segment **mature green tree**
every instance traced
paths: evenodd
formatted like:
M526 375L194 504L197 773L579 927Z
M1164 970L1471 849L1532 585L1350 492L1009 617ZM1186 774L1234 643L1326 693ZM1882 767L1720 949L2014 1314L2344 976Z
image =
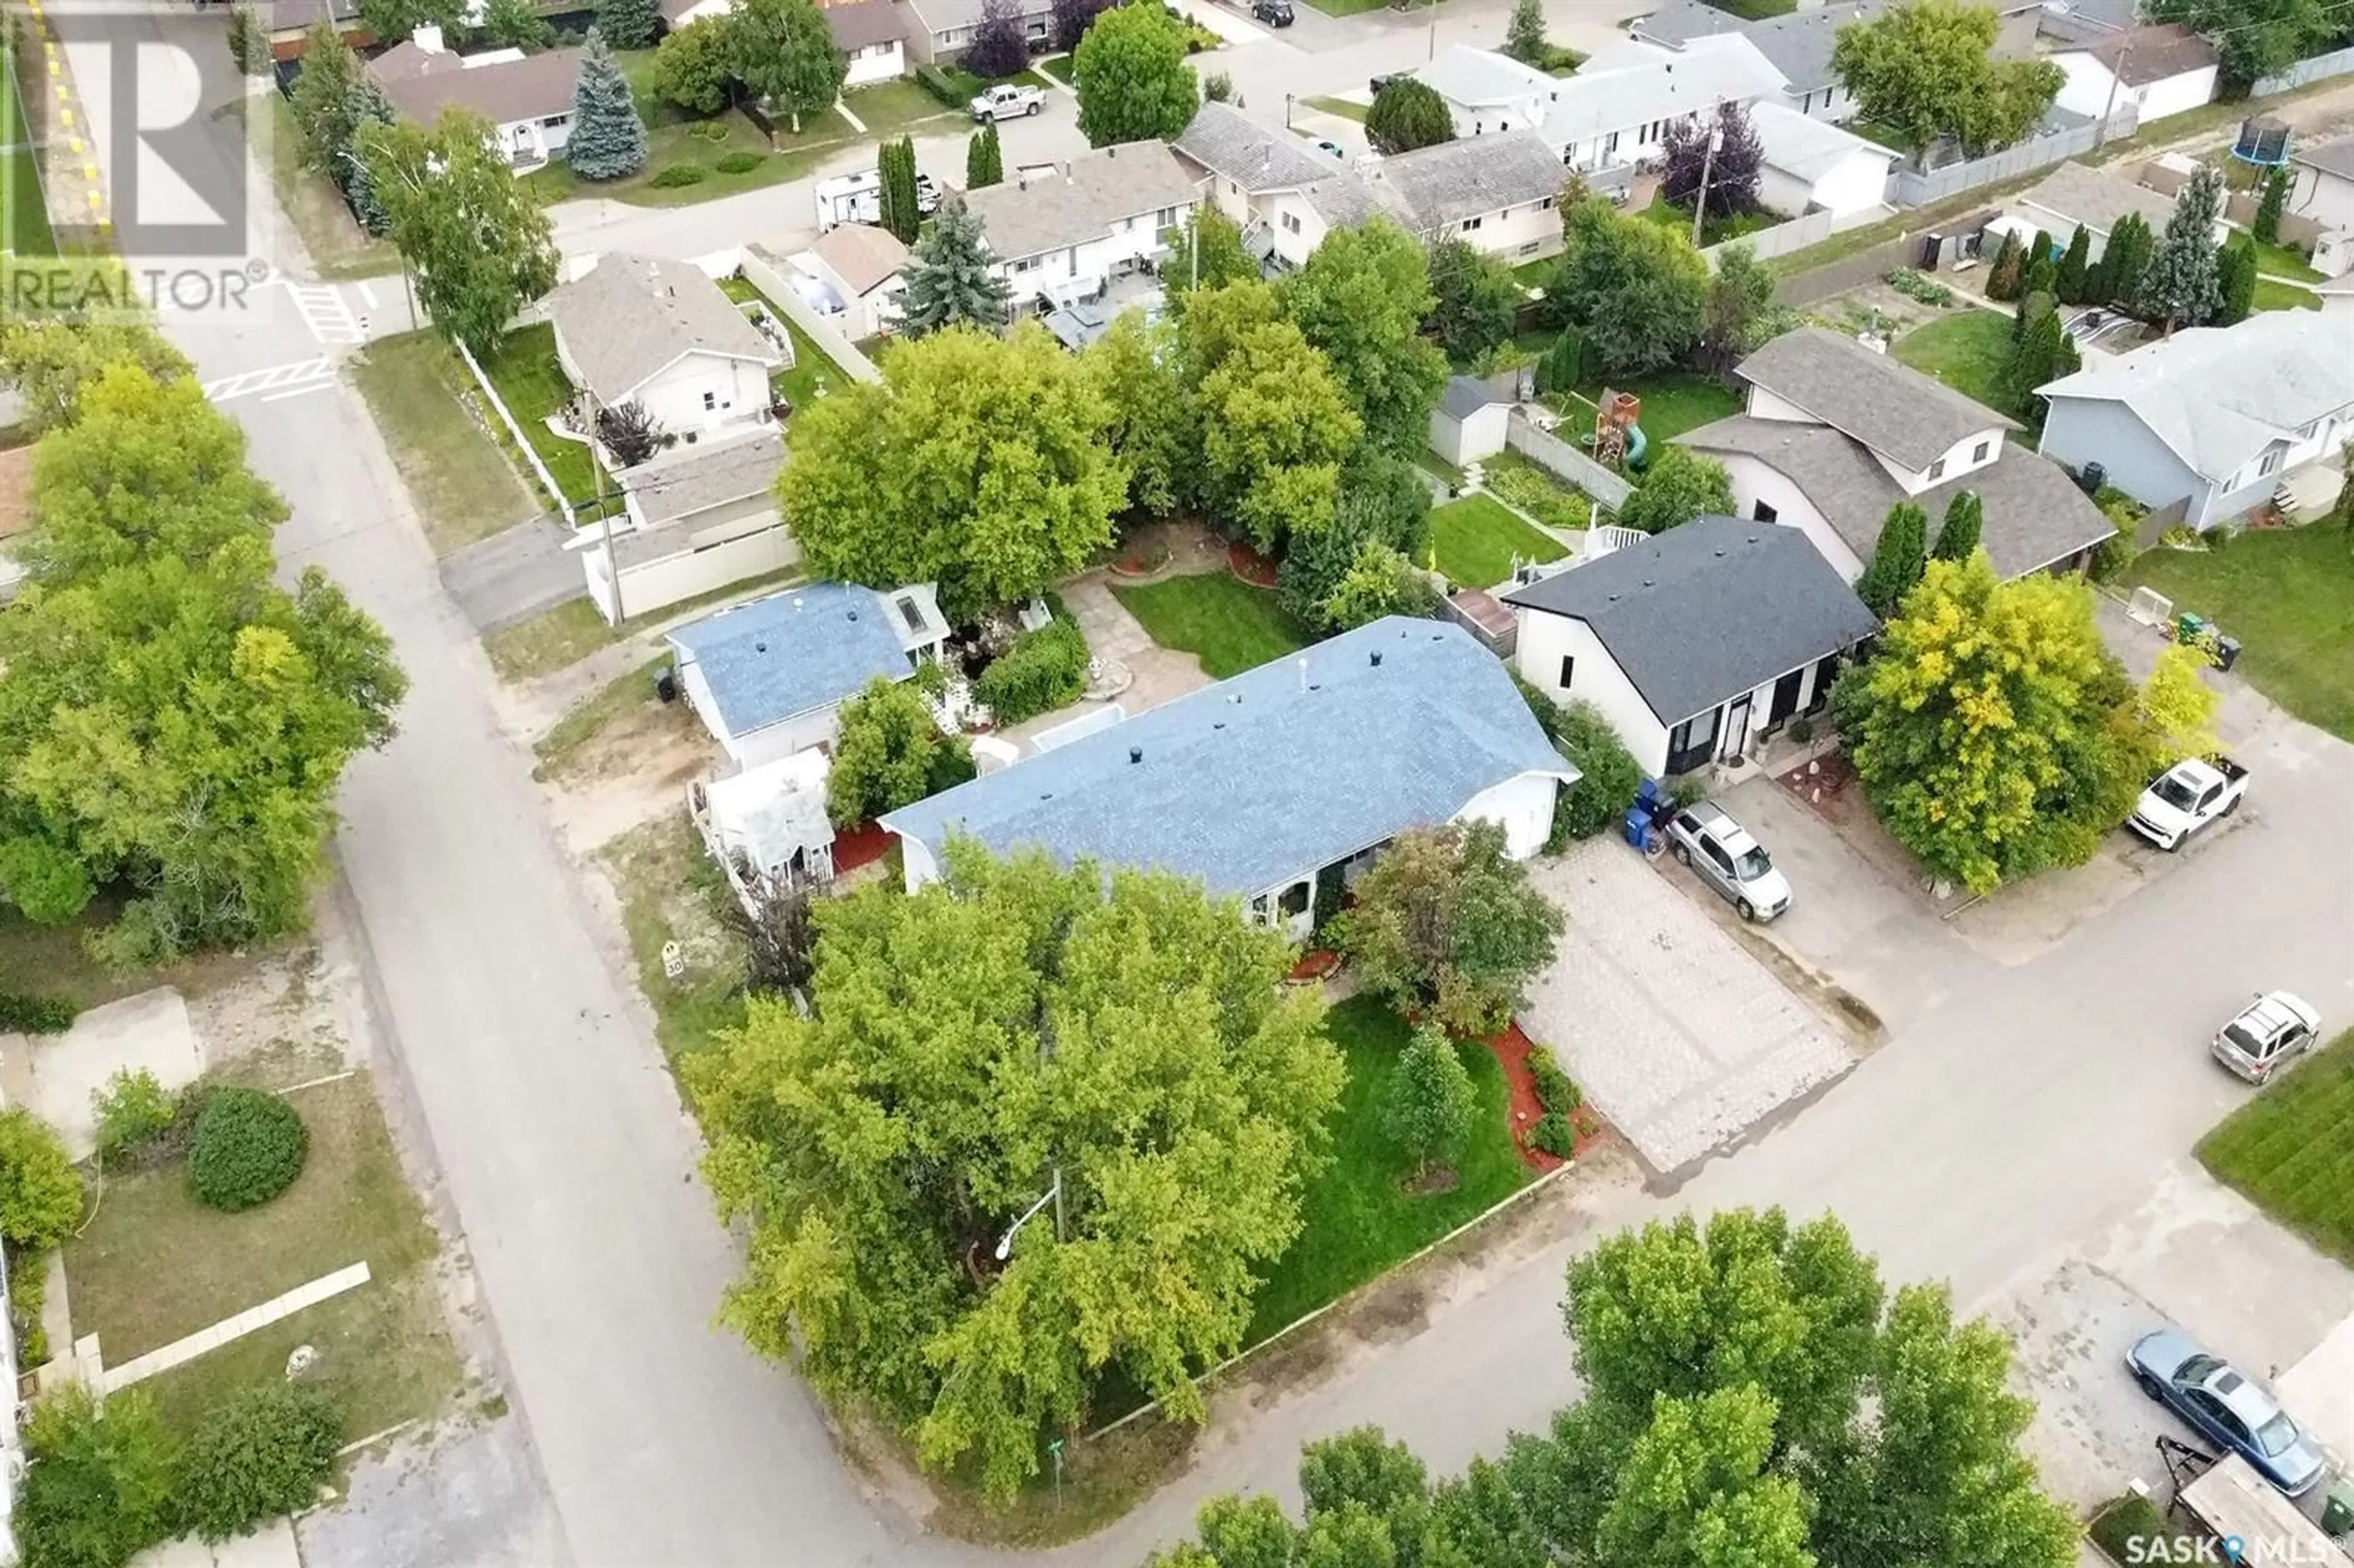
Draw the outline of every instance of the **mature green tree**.
M2115 302L2130 304L2138 300L2156 239L2141 214L2129 212L2118 220L2087 284L2093 302L2105 304Z
M1524 63L1543 69L1553 62L1553 49L1547 37L1542 0L1516 0L1508 20L1504 53Z
M1410 76L1395 76L1375 94L1365 119L1366 136L1373 150L1387 156L1456 139L1450 109L1434 89Z
M1565 218L1564 251L1546 293L1546 307L1556 323L1581 327L1597 369L1608 375L1634 375L1661 368L1683 355L1699 335L1709 284L1708 268L1685 233L1620 214L1597 196L1576 202Z
M803 117L823 113L839 98L848 64L813 0L737 0L726 21L731 50L731 75L765 105L788 116L792 132L800 133Z
M633 100L630 84L599 32L592 26L582 49L576 86L573 126L563 152L567 166L582 178L600 181L623 177L642 170L647 159L647 135Z
M1030 54L1021 8L1012 0L981 0L977 20L960 63L965 69L992 81L1019 75L1027 67Z
M239 3L232 9L228 34L228 47L234 63L242 75L261 76L271 69L272 53L269 28L262 26L250 3Z
M2219 253L2217 267L2219 303L2211 324L2228 326L2245 320L2252 311L2259 270L2258 260L2253 244L2243 235L2234 234Z
M2009 408L2031 418L2036 407L2036 390L2064 372L2071 343L2049 295L2039 294L2023 299L2015 323L2014 340L1998 383Z
M1586 347L1584 332L1574 324L1561 329L1539 363L1537 371L1540 390L1544 392L1575 391L1584 385L1587 364Z
M1768 330L1787 325L1787 313L1777 313L1773 303L1776 278L1745 241L1727 243L1718 253L1717 267L1707 282L1695 351L1701 363L1721 375L1776 334Z
M1071 57L1072 74L1078 101L1078 126L1094 148L1145 140L1173 141L1182 133L1200 105L1199 84L1187 58L1187 26L1172 9L1157 4L1118 5L1097 15Z
M1363 439L1363 428L1333 367L1292 323L1277 319L1244 328L1214 370L1199 382L1195 403L1203 434L1203 484L1213 509L1263 551L1272 551L1289 535L1324 526L1333 515L1342 467ZM1201 322L1201 300L1187 313L1188 333ZM1259 286L1234 285L1220 294Z
M2020 280L2020 291L2023 297L2043 292L2057 299L2058 260L2054 255L2053 242L2047 232L2039 229L2025 253L2026 259Z
M1776 1406L1755 1384L1722 1388L1691 1399L1655 1398L1649 1425L1630 1444L1615 1479L1615 1493L1596 1526L1598 1558L1624 1568L1817 1568L1808 1548L1806 1497L1796 1480L1769 1470L1776 1440Z
M1428 275L1435 303L1426 323L1453 361L1469 365L1512 338L1518 308L1524 292L1509 266L1460 239L1450 238L1436 242L1429 250Z
M1325 355L1361 418L1367 440L1411 452L1426 440L1428 420L1447 379L1446 354L1421 335L1419 326L1437 304L1430 284L1428 256L1419 241L1384 217L1331 232L1302 268L1286 277L1278 287L1278 302L1310 344Z
M1104 0L1054 0L1051 6L1052 25L1052 46L1056 52L1067 54L1076 50L1097 17L1107 6Z
M413 277L416 292L438 332L480 356L490 353L519 309L552 290L557 279L557 260L547 214L492 147L493 126L479 114L447 109L430 131L406 122L367 128L360 144L374 190L387 217L387 231Z
M1649 534L1662 533L1702 515L1730 515L1734 504L1730 476L1723 464L1713 457L1671 443L1656 450L1648 469L1617 515L1617 524Z
M1479 1107L1476 1087L1453 1043L1436 1023L1417 1026L1394 1067L1383 1109L1384 1134L1412 1161L1416 1178L1426 1176L1433 1163L1446 1164L1459 1157L1473 1130Z
M530 0L485 0L480 33L484 42L498 47L535 51L549 48L555 40L554 29Z
M1402 832L1356 884L1356 904L1337 920L1341 948L1357 964L1366 984L1405 1007L1417 1008L1458 1033L1483 1033L1500 1027L1522 1001L1525 985L1551 960L1564 924L1560 913L1530 884L1525 867L1506 857L1504 830L1496 823L1476 821Z
M2257 81L2342 41L2346 31L2345 12L2327 0L2148 0L2142 10L2153 22L2179 22L2212 38L2217 48L2226 88L2243 94Z
M778 480L782 510L815 573L878 586L937 579L952 615L960 617L1032 596L1073 573L1112 538L1111 518L1127 502L1128 471L1108 444L1115 413L1086 360L1066 355L1042 328L1027 324L1005 339L960 326L900 344L884 359L881 383L856 382L808 404L795 418L792 458Z
M109 568L160 557L198 562L235 539L266 540L288 513L278 494L249 471L243 428L206 398L201 386L186 376L157 381L135 360L104 369L80 391L72 422L52 430L34 447L29 510L35 525L23 555L35 580L57 585L89 580Z
M1214 290L1233 281L1256 281L1263 277L1263 270L1244 248L1240 230L1234 221L1210 205L1204 204L1193 208L1162 270L1162 284L1173 313L1182 314L1189 296L1197 290Z
M919 203L918 173L911 135L884 142L878 152L878 224L906 243L915 244L918 239L923 219ZM979 246L979 227L976 219L970 224L974 245Z
M2006 230L1995 254L1988 265L1987 293L1990 300L2006 302L2016 301L2020 291L2023 270L2022 251L2015 233ZM2087 287L2088 296L2097 290L2097 282L2088 278Z
M596 27L615 49L634 50L653 46L662 18L658 0L598 0L595 5Z
M1003 178L1002 156L997 125L992 120L983 125L969 138L966 179L967 190L978 190L1000 184Z
M916 339L948 327L964 326L991 331L1004 327L1010 313L1010 288L986 248L978 221L960 202L944 202L930 230L915 243L901 298L900 326L903 335Z
M1976 493L1963 491L1956 493L1948 502L1931 554L1934 558L1949 561L1965 561L1978 547L1983 521L1983 505Z
M2253 237L2262 243L2275 244L2279 242L2279 225L2285 211L2290 181L2286 165L2275 165L2264 178L2260 201L2252 227Z
M397 116L376 77L363 71L355 84L351 114L354 145L340 163L340 184L355 218L369 234L381 237L388 230L389 218L376 193L369 165L357 151L360 137L372 127L391 124Z
M1350 564L1320 607L1317 620L1337 630L1350 630L1392 615L1427 616L1437 608L1437 594L1428 577L1408 557L1393 546L1376 540L1362 544Z
M707 116L717 112L727 103L733 80L733 52L725 18L705 18L673 30L663 37L655 53L650 84L654 96L692 116Z
M1659 194L1671 205L1691 213L1704 201L1709 220L1720 222L1757 209L1765 154L1745 105L1729 99L1720 104L1713 119L1697 114L1672 121L1662 139L1662 169Z
M1419 470L1406 458L1384 449L1365 446L1345 465L1341 475L1340 498L1329 521L1290 534L1280 566L1278 592L1285 607L1310 624L1331 626L1334 594L1370 546L1381 546L1412 562L1423 556L1432 497ZM1418 614L1417 600L1406 599L1399 612ZM1359 592L1378 579L1360 578Z
M1147 516L1163 516L1174 510L1187 487L1197 443L1178 373L1172 330L1167 322L1147 325L1140 312L1119 314L1104 335L1082 352L1082 360L1112 412L1107 436L1112 450L1128 470L1128 510Z
M1926 567L1926 514L1919 505L1908 500L1897 503L1887 514L1872 559L1855 587L1857 597L1883 620L1894 614L1913 588L1920 582Z
M355 89L365 74L359 60L336 28L323 21L307 35L302 69L289 91L289 108L299 133L302 165L342 186L345 160L353 151L356 129Z
M828 815L839 829L852 828L973 778L975 770L969 745L962 736L944 733L934 718L924 692L917 681L894 682L878 675L862 692L842 705L828 779Z
M2200 673L2212 662L2203 648L2177 641L2162 650L2137 697L2137 715L2150 734L2157 766L2168 767L2187 758L2211 758L2221 749L2214 724L2221 702L2219 692L2206 683Z
M147 322L99 320L70 322L30 316L14 316L0 324L0 379L14 385L23 408L18 429L34 438L75 416L84 391L105 372L127 362L142 366L153 381L188 378L194 366Z
M1884 628L1879 653L1845 673L1834 691L1834 707L1860 777L1883 823L1936 874L1982 893L2050 864L2080 860L2123 821L2146 777L2147 738L2131 728L2132 688L2094 627L2089 591L2077 583L2039 575L2002 584L1981 550L1966 562L1932 561L1919 585Z
M2182 189L2141 280L2138 296L2141 312L2162 323L2168 334L2178 326L2196 326L2210 321L2221 304L2217 231L2224 201L2221 173L2211 164L2201 164Z
M2065 79L2060 67L2045 59L1999 59L1992 53L2000 20L1992 7L1959 0L1908 0L1869 19L1846 23L1838 32L1832 60L1834 70L1856 99L1859 115L1895 133L1908 151L1918 152L1950 135L1973 158L2010 144L2023 138L2049 110Z
M2054 293L2062 303L2073 305L2084 303L2089 272L2090 236L2082 223L2074 227L2064 254L2056 270Z
M1278 984L1292 960L1287 944L1172 875L1055 864L1038 852L1001 862L960 841L944 853L944 878L911 896L880 885L822 903L812 1018L765 998L750 1001L747 1023L683 1067L712 1141L705 1170L724 1216L750 1223L749 1263L722 1312L761 1352L790 1359L828 1393L863 1395L909 1433L928 1467L969 1466L1001 1500L1039 1469L1041 1444L1082 1420L1097 1383L1114 1369L1180 1420L1201 1420L1204 1402L1191 1377L1238 1348L1258 1274L1299 1235L1302 1181L1320 1161L1344 1068L1321 1028L1321 1001Z
M359 0L357 10L360 22L380 45L389 46L407 40L418 27L429 25L440 27L446 39L455 40L467 26L463 0ZM303 69L308 69L310 58L306 49Z

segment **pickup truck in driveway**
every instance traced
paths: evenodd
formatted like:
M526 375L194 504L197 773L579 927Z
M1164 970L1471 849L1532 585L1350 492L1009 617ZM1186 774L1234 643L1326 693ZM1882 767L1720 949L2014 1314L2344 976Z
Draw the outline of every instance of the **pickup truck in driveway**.
M2161 850L2177 851L2196 832L2236 811L2243 800L2250 778L2249 770L2227 758L2219 757L2211 760L2193 758L2176 764L2144 790L2129 821L2130 828Z
M968 107L971 117L975 122L993 122L1037 114L1044 107L1045 93L1042 88L1001 82L971 100Z

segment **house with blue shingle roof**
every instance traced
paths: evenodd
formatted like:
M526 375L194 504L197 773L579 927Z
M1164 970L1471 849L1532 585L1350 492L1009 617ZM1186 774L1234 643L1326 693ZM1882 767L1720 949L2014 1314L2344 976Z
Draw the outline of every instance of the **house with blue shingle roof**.
M909 891L937 878L946 842L964 834L1000 853L1040 846L1058 860L1165 870L1202 881L1213 895L1241 898L1254 919L1304 938L1312 921L1320 873L1352 881L1383 845L1407 829L1475 818L1501 824L1513 859L1532 855L1549 836L1557 789L1579 776L1546 740L1504 666L1454 624L1391 616L885 815L880 822L901 838Z

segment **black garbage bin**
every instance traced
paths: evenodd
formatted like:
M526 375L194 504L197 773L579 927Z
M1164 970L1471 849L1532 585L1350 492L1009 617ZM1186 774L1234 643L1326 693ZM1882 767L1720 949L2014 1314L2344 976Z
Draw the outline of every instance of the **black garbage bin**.
M2215 646L2215 662L2217 670L2227 672L2232 668L2242 651L2242 644L2237 639L2228 636L2218 636Z

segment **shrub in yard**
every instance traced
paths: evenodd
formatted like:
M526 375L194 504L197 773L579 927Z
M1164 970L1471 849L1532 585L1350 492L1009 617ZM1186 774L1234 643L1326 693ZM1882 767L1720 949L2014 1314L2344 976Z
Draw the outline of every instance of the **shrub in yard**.
M104 1088L91 1093L96 1131L96 1147L101 1168L114 1169L173 1127L178 1108L173 1097L148 1070L114 1072Z
M281 1097L256 1090L231 1086L211 1092L196 1119L189 1156L190 1181L196 1197L210 1207L231 1212L252 1208L279 1195L299 1176L307 1155L308 1132L298 1113Z
M747 953L747 984L753 991L789 993L807 986L813 973L815 936L809 889L772 874L755 874L748 883L749 909L743 901L728 899L722 909L725 921L744 940Z
M69 1029L79 1012L73 1003L58 999L0 990L0 1033L21 1033L34 1034L57 1034Z
M29 1459L13 1523L26 1568L119 1568L135 1554L165 1536L171 1526L172 1447L148 1397L135 1390L119 1393L101 1404L78 1383L63 1388L37 1404L25 1433Z
M210 1542L249 1531L256 1523L311 1505L333 1465L341 1439L341 1424L334 1405L321 1393L275 1380L246 1388L207 1413L182 1457L177 1500L184 1523Z
M1506 858L1504 829L1494 823L1477 821L1400 833L1356 885L1357 905L1332 923L1341 951L1360 967L1368 987L1462 1033L1485 1033L1497 1026L1520 1001L1527 981L1552 959L1562 924L1561 915L1530 883L1525 866Z
M690 161L665 165L653 175L650 182L654 187L675 188L689 186L702 183L707 178L708 171L701 164Z
M27 1108L19 1107L0 1111L0 1235L19 1247L38 1250L58 1245L70 1234L80 1219L82 1202L80 1184L58 1133Z
M1416 1177L1425 1175L1434 1162L1447 1163L1458 1158L1472 1131L1478 1107L1476 1088L1453 1044L1437 1025L1426 1023L1417 1028L1400 1055L1391 1077L1383 1113L1384 1133L1413 1161Z
M943 735L916 682L893 683L878 675L865 690L842 705L828 789L829 815L837 827L848 828L971 779L975 771L969 745L961 736Z
M1592 704L1581 699L1559 706L1560 716L1554 735L1557 749L1580 770L1578 781L1560 792L1555 804L1554 838L1563 841L1588 838L1615 827L1633 802L1642 781L1642 768L1601 712Z
M746 149L738 149L728 153L717 160L716 166L720 173L726 175L738 175L750 172L758 166L762 161L761 154Z
M37 1368L49 1361L49 1345L41 1321L46 1300L48 1253L43 1249L11 1249L8 1260L9 1275L8 1307L18 1334L18 1365L22 1368Z
M1545 1111L1565 1117L1583 1104L1582 1092L1546 1048L1540 1046L1531 1049L1527 1062L1540 1103Z
M1575 1128L1565 1114L1549 1111L1540 1117L1531 1128L1528 1137L1530 1146L1543 1152L1563 1159L1570 1158L1575 1150Z
M1076 701L1085 691L1088 650L1076 624L1059 616L1044 628L1023 635L987 667L974 683L974 694L990 708L1000 726L1015 724Z

